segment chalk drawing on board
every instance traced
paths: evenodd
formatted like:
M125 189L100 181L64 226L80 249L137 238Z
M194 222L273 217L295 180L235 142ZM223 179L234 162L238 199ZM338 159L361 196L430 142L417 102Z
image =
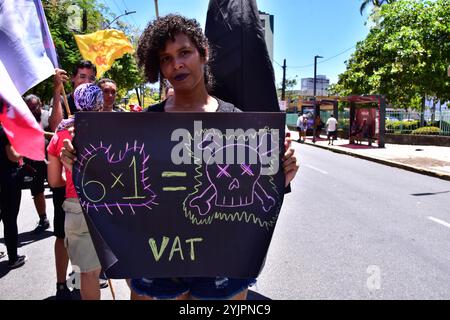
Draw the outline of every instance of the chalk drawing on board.
M144 143L140 144L135 140L133 144L127 143L123 150L116 151L117 153L112 152L112 145L104 146L102 141L97 147L91 144L89 148L84 148L80 156L80 163L76 168L77 172L76 177L80 179L80 183L76 184L82 187L77 187L77 192L80 196L80 202L85 211L94 210L98 212L106 212L112 215L129 213L135 215L135 207L144 207L150 210L159 203L156 202L157 195L151 187L148 175L148 161L150 156L146 154ZM105 170L97 170L102 167ZM114 193L114 197L109 196Z
M235 222L253 223L267 229L274 228L281 204L277 201L279 196L274 183L273 175L261 175L262 163L260 149L260 145L253 147L245 143L238 143L240 137L236 137L235 142L224 146L220 146L204 142L211 142L211 135L206 135L201 144L195 146L203 150L208 149L211 155L209 159L204 159L206 163L200 165L201 161L197 161L195 181L199 182L195 185L195 191L188 195L183 204L186 217L194 224L209 224L216 220ZM253 159L257 161L250 162L218 163L210 158L220 153L222 154L222 161L228 153L235 154L238 149L246 154L247 159ZM264 152L266 153L277 152L278 144L276 148Z

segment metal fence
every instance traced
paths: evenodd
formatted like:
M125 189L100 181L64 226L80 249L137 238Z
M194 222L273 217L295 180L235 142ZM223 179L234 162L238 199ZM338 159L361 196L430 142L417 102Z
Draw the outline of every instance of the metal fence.
M386 113L386 133L393 133L406 134L410 133L416 129L420 128L421 117L421 113L414 111L410 112L403 110L387 110ZM424 113L424 126L432 126L440 128L440 135L450 136L450 110L446 110L444 111L437 111L434 115L434 120L432 114L428 111Z

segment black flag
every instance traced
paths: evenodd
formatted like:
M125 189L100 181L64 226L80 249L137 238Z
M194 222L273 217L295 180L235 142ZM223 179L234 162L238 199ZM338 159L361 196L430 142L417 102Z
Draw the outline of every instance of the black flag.
M216 82L211 94L223 100L234 104L244 111L280 112L276 91L273 67L269 57L262 26L260 21L258 8L255 0L210 0L205 30L206 35L209 40L214 53L211 65L211 70Z

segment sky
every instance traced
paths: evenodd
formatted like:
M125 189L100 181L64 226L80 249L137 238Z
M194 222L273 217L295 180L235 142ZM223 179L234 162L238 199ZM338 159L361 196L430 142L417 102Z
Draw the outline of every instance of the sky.
M369 30L365 23L368 14L361 16L359 10L361 0L257 0L258 10L274 15L274 59L273 63L277 85L281 83L283 74L281 66L286 58L287 69L286 74L287 79L297 78L297 86L293 89L300 89L300 78L314 77L314 56L319 55L324 59L318 59L317 70L317 75L325 75L330 79L330 83L337 83L339 73L345 72L345 62L355 50L355 46L358 41L364 40ZM107 6L113 14L119 15L127 11L136 11L136 13L125 16L119 19L143 30L149 21L155 19L155 0L96 0ZM205 24L209 0L158 0L158 7L160 16L170 13L179 13L190 18L196 18L204 28Z

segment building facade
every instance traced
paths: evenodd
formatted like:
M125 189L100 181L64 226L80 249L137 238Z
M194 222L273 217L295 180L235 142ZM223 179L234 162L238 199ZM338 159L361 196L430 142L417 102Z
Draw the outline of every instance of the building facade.
M316 96L327 96L328 94L328 89L330 84L330 80L324 75L317 75L316 80ZM301 81L301 95L304 96L314 96L314 78L302 78Z
M264 12L260 11L259 11L261 23L263 27L264 31L264 35L267 48L270 59L273 61L273 49L274 27L274 16Z

